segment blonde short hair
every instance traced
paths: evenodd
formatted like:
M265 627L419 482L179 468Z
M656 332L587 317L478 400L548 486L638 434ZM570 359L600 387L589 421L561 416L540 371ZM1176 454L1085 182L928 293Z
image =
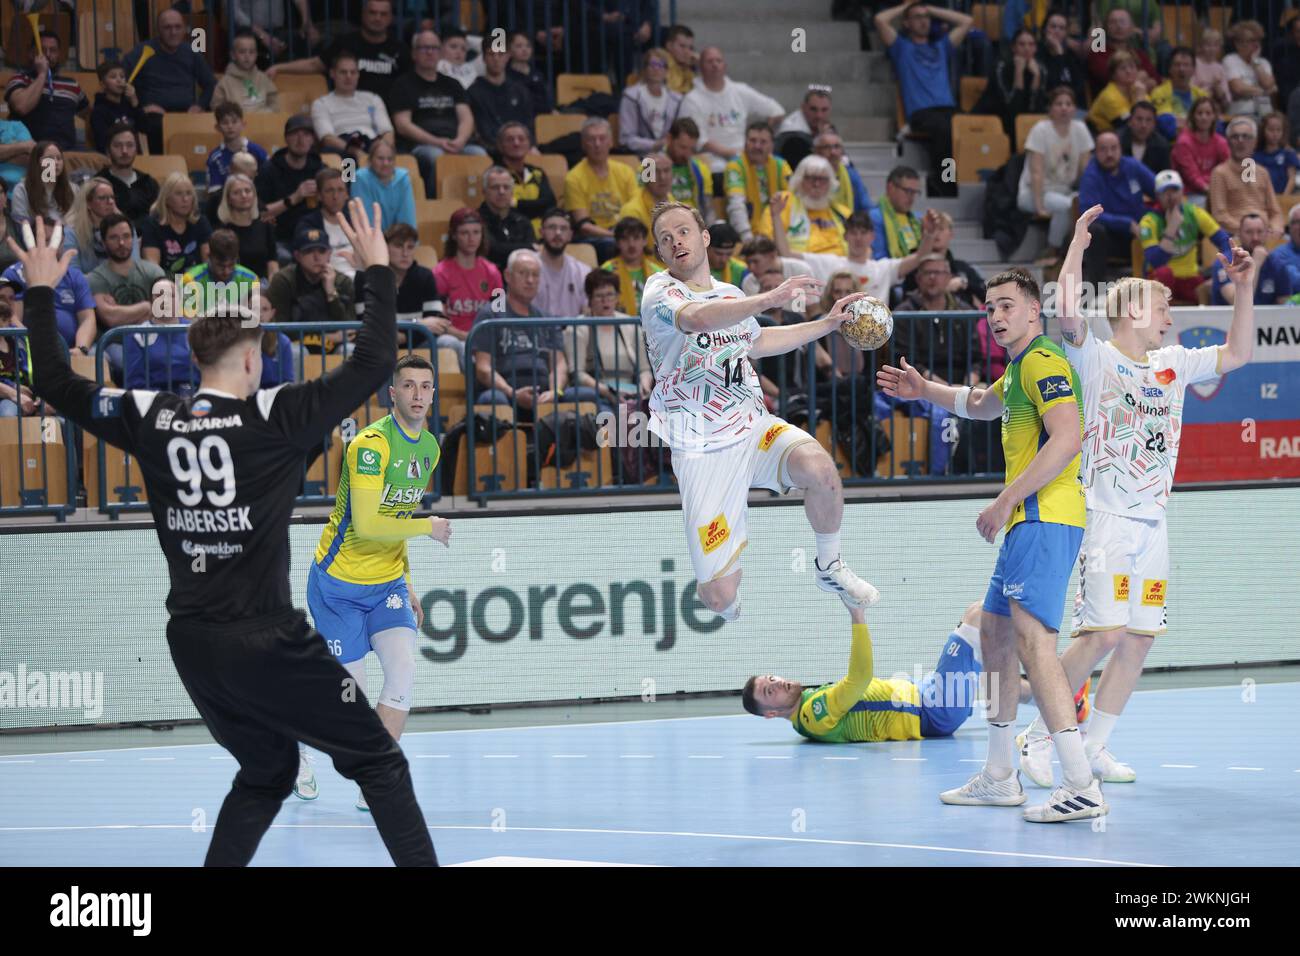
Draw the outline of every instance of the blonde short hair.
M677 210L685 211L691 214L702 233L707 230L706 224L699 210L694 207L676 201L659 203L654 207L651 224L651 241L657 245L657 238L654 234L657 228L657 221L665 214Z
M187 221L195 224L201 216L197 192L192 182L186 173L173 172L166 178L162 184L157 198L150 209L150 215L160 223L166 222L169 200L176 192L188 189L194 197L194 202Z
M1171 290L1158 280L1134 277L1125 277L1112 284L1106 292L1106 316L1112 327L1121 319L1129 315L1130 308L1135 302L1140 310L1144 310L1157 294L1162 296L1166 302L1171 298Z

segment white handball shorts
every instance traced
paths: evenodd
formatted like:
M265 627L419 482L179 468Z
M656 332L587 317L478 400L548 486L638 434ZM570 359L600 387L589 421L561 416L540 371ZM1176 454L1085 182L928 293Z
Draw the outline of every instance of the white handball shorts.
M1168 585L1169 561L1166 519L1142 519L1089 510L1079 557L1080 579L1074 609L1072 637L1084 632L1124 628L1136 634L1157 635L1167 630L1166 604Z
M700 582L709 582L729 573L747 542L747 499L750 488L765 488L785 495L793 488L787 469L789 455L798 445L817 441L805 431L775 416L767 415L740 441L721 449L694 454L673 452L672 463L681 494L686 535L696 578Z

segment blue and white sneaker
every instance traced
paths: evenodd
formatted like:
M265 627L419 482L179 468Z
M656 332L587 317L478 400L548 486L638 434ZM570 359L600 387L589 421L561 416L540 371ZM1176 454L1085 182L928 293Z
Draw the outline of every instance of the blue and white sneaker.
M309 801L317 799L319 792L314 772L311 766L312 759L305 750L300 750L300 761L298 775L293 788L294 795L303 800Z
M1029 807L1022 812L1027 822L1054 823L1099 817L1108 814L1109 810L1101 790L1100 781L1094 778L1085 789L1076 789L1064 783L1050 794L1045 804Z
M880 593L874 586L857 576L840 558L836 558L824 570L815 558L814 563L816 574L815 582L821 590L838 595L848 606L863 609L873 606L880 601Z
M367 802L363 791L359 790L355 806L358 810L369 813L370 809Z

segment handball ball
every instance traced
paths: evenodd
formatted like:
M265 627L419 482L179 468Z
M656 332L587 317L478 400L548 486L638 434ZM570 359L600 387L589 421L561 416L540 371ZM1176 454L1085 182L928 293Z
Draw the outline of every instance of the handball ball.
M892 335L894 324L892 313L885 303L876 298L868 296L851 303L846 310L852 317L841 325L840 332L844 339L852 346L860 350L871 351L879 348L887 342Z

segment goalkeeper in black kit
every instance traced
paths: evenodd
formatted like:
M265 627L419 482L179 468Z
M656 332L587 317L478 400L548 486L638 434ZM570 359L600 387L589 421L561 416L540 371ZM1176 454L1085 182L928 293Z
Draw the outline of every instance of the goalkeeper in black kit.
M74 253L59 256L61 226L48 238L42 221L24 232L27 250L9 240L28 277L24 318L29 330L34 392L82 428L131 454L139 463L169 575L167 642L179 676L214 738L240 763L214 828L205 865L246 866L295 782L299 740L330 755L341 774L359 783L387 849L398 866L438 865L431 839L415 797L407 760L364 696L342 693L348 674L290 599L288 526L304 465L332 428L390 379L397 355L395 286L376 204L372 221L357 199L340 225L366 272L363 324L350 359L318 380L260 390L262 331L252 313L207 315L192 322L187 339L201 373L200 387L190 399L156 391L107 389L69 370L56 328L54 291Z

